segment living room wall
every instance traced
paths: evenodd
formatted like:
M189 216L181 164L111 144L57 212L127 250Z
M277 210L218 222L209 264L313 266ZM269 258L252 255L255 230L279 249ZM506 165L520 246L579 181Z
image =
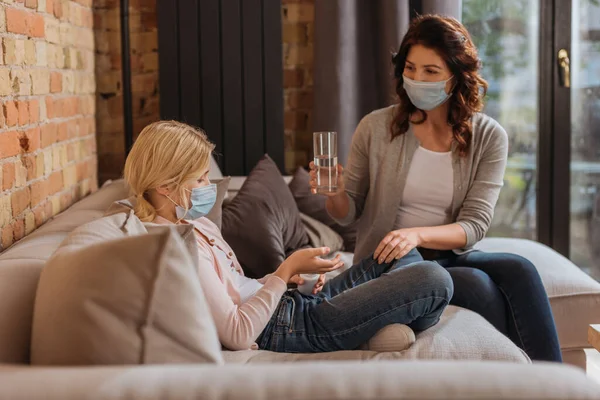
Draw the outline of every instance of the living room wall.
M1 0L0 5L0 37L2 44L0 55L0 102L2 109L0 116L0 208L1 250L5 249L84 196L97 188L97 170L95 134L94 73L94 53L92 0Z
M313 86L312 81L314 0L282 0L282 21L284 84L285 167L289 173L299 165L307 165L311 153ZM120 177L124 160L123 115L122 102L119 0L98 0L94 2L96 22L95 26L96 42L96 73L98 77L97 112L99 181ZM137 135L146 124L159 119L158 52L156 17L156 0L130 0L130 17L134 134Z

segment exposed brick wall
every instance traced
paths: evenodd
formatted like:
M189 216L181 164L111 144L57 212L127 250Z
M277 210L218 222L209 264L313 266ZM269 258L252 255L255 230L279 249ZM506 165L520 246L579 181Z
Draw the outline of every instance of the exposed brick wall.
M314 20L314 0L282 0L282 21L284 80L285 167L289 173L299 165L306 166L312 153L313 55ZM100 182L121 176L124 160L123 115L122 109L119 4L118 0L96 0L94 4L96 45L96 71L98 78L97 108L98 118L98 153ZM134 119L134 134L138 133L147 124L159 118L158 63L156 16L156 0L131 0L130 5L130 17Z
M121 177L125 158L123 127L123 111L119 0L95 0L94 5L96 57L97 93L96 100L97 114L99 178L100 182ZM144 126L159 119L157 28L156 19L156 0L130 0L130 32L134 129L134 135L138 134Z
M307 166L312 153L312 117L313 95L313 72L314 14L314 0L282 0L282 24L284 79L284 117L285 139L285 165L287 172L291 172L298 166Z
M97 188L95 142L94 62L91 0L0 0L0 37L2 44L0 55L0 191L0 206L1 250L5 249L84 196Z

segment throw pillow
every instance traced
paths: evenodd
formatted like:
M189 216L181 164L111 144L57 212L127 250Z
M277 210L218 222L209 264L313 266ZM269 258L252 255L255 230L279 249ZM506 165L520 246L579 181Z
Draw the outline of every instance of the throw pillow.
M355 248L358 221L346 226L342 226L336 223L329 215L326 209L326 196L311 194L309 185L310 177L309 173L303 168L299 167L294 174L289 186L291 192L300 212L323 223L341 235L344 241L344 250L348 252L353 252Z
M289 189L279 171L277 165L266 154L252 170L237 194L223 210L222 219L222 235L235 252L246 275L252 278L260 278L276 269L287 256L296 250L309 245L308 237L301 220L300 214Z
M315 247L329 247L332 253L340 251L343 249L343 239L340 235L324 224L306 215L301 213L300 216L308 236L310 246Z
M79 228L70 235L48 262L41 273L35 301L31 345L31 363L35 365L94 365L222 362L218 337L197 275L194 257L189 251L197 245L190 225L155 227L150 234L135 230L123 231L123 225L133 218L139 223L129 222L130 226L145 228L133 214L118 213L92 222Z

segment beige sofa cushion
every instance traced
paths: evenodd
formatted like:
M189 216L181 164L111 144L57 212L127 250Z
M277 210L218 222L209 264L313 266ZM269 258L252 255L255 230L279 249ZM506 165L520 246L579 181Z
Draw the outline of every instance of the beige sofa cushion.
M228 365L217 367L210 364L192 365L167 365L138 367L122 366L79 368L40 368L0 366L0 398L14 400L75 400L86 399L103 400L126 399L161 400L200 399L206 400L219 399L237 400L268 399L302 400L311 399L341 399L474 400L498 400L502 399L531 400L599 399L600 386L586 377L584 371L556 363L540 363L533 365L518 365L502 362L434 361L388 362L330 362L253 365Z
M600 283L594 280L569 260L545 245L530 240L498 238L485 238L477 247L482 250L490 252L508 252L520 255L531 261L538 270L549 297L557 329L562 351L591 347L587 341L587 329L589 324L600 321Z
M108 205L126 195L127 190L121 180L107 185L98 191L78 202L67 210L47 222L42 226L7 250L0 254L0 292L2 296L0 303L0 363L29 363L31 327L35 294L40 272L46 262L71 231L77 227L102 216Z
M220 345L197 275L193 256L184 240L194 239L189 226L173 227L156 227L146 235L144 226L135 216L120 213L94 221L79 228L71 234L48 262L41 274L35 303L31 347L31 363L46 365L134 364L221 362Z
M520 363L530 363L529 359L525 353L499 332L481 316L471 311L453 306L448 306L444 312L439 323L426 331L418 332L414 344L406 350L399 352L348 351L306 354L295 354L277 353L263 350L229 351L224 351L223 356L226 363L262 363L325 360L361 360L426 359L463 360L482 361L486 360L505 361Z

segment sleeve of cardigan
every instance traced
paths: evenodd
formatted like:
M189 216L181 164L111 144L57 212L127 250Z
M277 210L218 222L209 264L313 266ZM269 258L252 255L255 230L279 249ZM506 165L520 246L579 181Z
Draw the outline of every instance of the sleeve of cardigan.
M489 135L481 132L475 132L488 138L484 146L482 156L478 165L474 166L476 173L473 183L468 191L456 221L465 231L467 238L466 246L470 247L484 238L491 224L495 208L503 182L508 153L508 135L498 122L494 122L483 129L490 129Z
M335 218L330 215L338 224L345 226L350 224L359 219L362 213L370 184L369 179L369 155L370 133L369 114L361 120L354 133L352 139L348 162L344 170L344 176L345 190L349 197L349 210L347 215L343 219Z

